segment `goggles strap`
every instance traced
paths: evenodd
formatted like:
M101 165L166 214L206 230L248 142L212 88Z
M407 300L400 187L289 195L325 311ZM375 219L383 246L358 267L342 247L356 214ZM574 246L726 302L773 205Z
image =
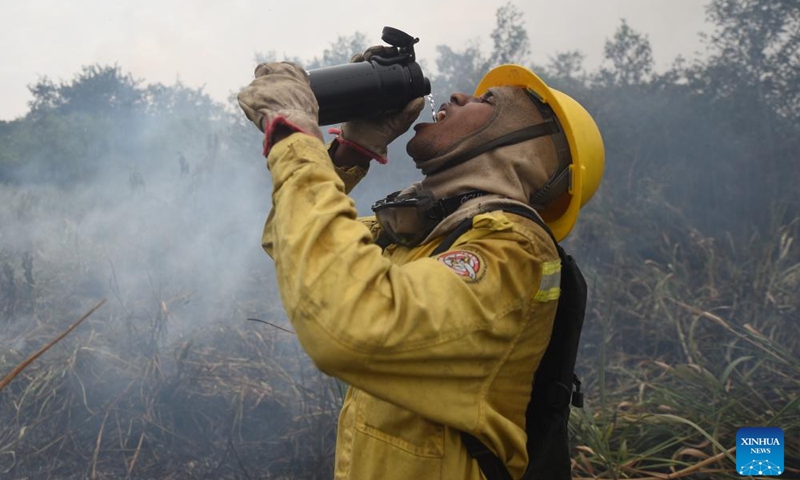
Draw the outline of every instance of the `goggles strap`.
M472 190L465 193L441 199L437 202L440 206L443 214L442 219L452 214L464 203L475 198L481 197L489 194L490 193L482 190Z

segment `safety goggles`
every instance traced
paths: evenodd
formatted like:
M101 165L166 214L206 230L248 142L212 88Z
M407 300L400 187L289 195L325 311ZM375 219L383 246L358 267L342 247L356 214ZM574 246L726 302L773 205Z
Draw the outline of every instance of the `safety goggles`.
M385 237L389 243L393 243L407 247L413 247L420 244L433 230L441 221L454 212L467 201L490 194L480 190L473 190L454 196L438 199L429 190L417 190L403 195L398 191L375 203L372 207L382 231L381 235Z
M400 191L390 194L385 198L374 203L372 209L375 214L383 235L392 243L407 247L413 247L421 243L442 220L446 215L444 208L438 200L428 191L419 191L412 194L402 195Z

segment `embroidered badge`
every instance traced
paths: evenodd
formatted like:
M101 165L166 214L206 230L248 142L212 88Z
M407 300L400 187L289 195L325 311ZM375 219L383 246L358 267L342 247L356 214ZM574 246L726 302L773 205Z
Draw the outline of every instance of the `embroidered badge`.
M459 250L444 253L438 257L438 261L442 263L469 282L476 282L481 279L485 271L485 264L483 260L478 254L468 251Z

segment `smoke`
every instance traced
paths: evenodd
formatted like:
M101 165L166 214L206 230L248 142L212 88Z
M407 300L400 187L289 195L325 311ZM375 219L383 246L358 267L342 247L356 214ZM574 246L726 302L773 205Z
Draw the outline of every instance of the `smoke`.
M124 306L141 298L167 302L173 298L186 298L179 311L193 318L196 326L202 325L221 299L233 299L254 276L268 276L270 263L259 247L260 228L269 205L270 186L266 169L258 153L258 131L251 131L252 156L245 154L241 145L231 145L231 136L220 124L197 131L176 132L167 122L192 118L177 111L169 119L139 118L109 137L96 140L114 146L125 145L125 152L115 147L97 156L90 180L68 185L25 183L19 186L3 185L2 196L0 247L13 257L24 252L34 252L34 278L46 277L51 272L64 272L64 284L57 286L82 297L111 297ZM24 180L46 178L48 173L32 161L20 175Z
M32 365L0 395L0 471L24 478L36 471L84 471L83 452L95 450L92 469L115 478L134 456L114 452L139 450L137 470L163 478L165 469L186 472L187 477L237 475L241 472L330 469L330 449L320 445L318 465L310 457L304 466L286 460L295 442L282 436L293 430L315 432L313 442L331 443L336 407L340 399L302 353L294 336L271 326L246 320L254 317L291 330L280 304L272 262L260 247L262 228L271 204L271 183L261 151L261 134L232 108L211 102L202 92L189 92L182 86L136 86L141 99L113 108L83 108L88 97L63 97L48 108L36 109L10 126L2 154L20 155L22 161L4 166L0 197L0 370L7 371L104 297L109 301L83 325ZM68 445L52 441L52 431L70 439ZM154 92L161 94L159 102L145 99ZM228 454L235 447L246 459ZM166 463L159 452L170 451ZM47 446L60 445L58 453Z

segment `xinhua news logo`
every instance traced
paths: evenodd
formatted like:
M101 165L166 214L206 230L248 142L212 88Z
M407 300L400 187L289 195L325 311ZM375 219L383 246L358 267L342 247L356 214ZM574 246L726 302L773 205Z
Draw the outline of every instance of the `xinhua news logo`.
M784 472L784 433L780 428L772 427L745 427L737 430L736 447L736 471L743 476L778 476Z

